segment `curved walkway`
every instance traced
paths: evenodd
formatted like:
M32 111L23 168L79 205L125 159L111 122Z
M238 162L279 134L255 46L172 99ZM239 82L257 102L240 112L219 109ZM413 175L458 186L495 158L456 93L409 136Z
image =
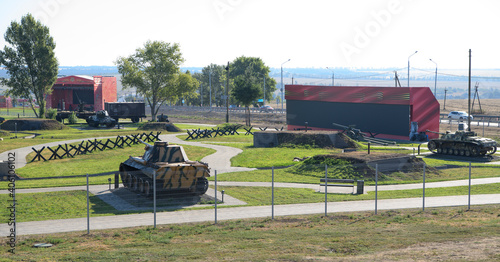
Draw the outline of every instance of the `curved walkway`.
M251 168L232 167L230 162L231 158L243 151L239 149L225 146L186 141L177 138L177 134L160 135L161 140L177 144L191 145L215 149L216 153L209 155L201 160L207 162L211 168L219 173L255 170ZM26 222L17 223L17 235L23 235L78 231L86 230L87 218L70 219ZM96 217L92 217L90 224L91 230L140 226L153 226L153 214L149 213L138 214ZM165 224L210 221L214 221L214 209L189 210L174 212L162 212L157 214L157 224ZM218 213L218 220L265 217L271 216L271 206L251 206L249 207L237 207L221 209ZM275 216L314 214L325 212L325 203L312 203L308 204L279 205L275 207ZM371 201L360 201L332 202L328 204L327 212L336 212L374 211L374 200ZM378 200L378 210L390 209L421 208L422 198L408 198L406 199L396 199ZM444 197L426 197L426 207L431 207L467 205L467 196L448 196ZM471 205L490 204L500 204L500 194L489 194L487 195L472 195L471 200ZM468 180L427 183L425 188L459 186L468 185ZM85 187L64 187L66 188L34 189L17 189L16 193L41 192L71 190L85 190ZM25 156L32 152L31 146L14 150L16 154L18 168L26 165ZM422 188L422 184L411 184L409 185L387 185L379 186L377 190L398 190ZM271 186L271 183L257 182L217 182L222 186ZM103 198L112 197L107 185L91 186L91 190L95 195L108 194ZM297 187L319 189L319 185L313 184L275 183L275 187ZM500 178L485 178L483 179L473 179L473 184L500 183ZM73 140L53 142L35 146L38 149L44 146L57 146L58 144L78 142L86 139L77 139ZM225 201L226 205L243 205L244 203L231 199L226 194ZM0 227L0 234L7 235L10 229L5 222ZM0 159L5 159L7 152L0 154ZM374 187L368 186L365 191L372 191ZM217 191L217 198L221 197L221 193ZM213 190L207 194L216 194ZM8 192L4 189L0 194ZM126 209L134 207L122 206Z

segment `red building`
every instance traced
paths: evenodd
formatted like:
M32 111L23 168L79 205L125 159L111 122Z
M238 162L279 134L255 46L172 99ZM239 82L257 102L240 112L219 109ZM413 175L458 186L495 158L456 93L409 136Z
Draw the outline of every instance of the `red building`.
M288 130L303 129L306 121L309 129L318 130L339 130L332 123L348 126L352 125L364 132L368 132L379 138L409 140L411 122L418 122L418 131L423 132L427 130L439 131L440 105L428 87L370 87L348 86L318 86L296 85L285 85L285 92L287 103L287 118ZM437 138L438 134L428 133L429 138Z
M77 110L81 102L87 110L103 110L105 102L117 102L117 86L116 77L102 76L73 76L59 77L52 88L52 94L47 97L47 108L55 108L63 110Z
M11 97L1 96L0 97L0 108L11 108L13 107L12 103L12 99Z

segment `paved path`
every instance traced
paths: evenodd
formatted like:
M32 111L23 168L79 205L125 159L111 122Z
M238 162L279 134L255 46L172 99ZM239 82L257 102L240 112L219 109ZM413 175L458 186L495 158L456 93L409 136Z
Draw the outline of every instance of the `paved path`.
M219 173L255 170L250 168L231 167L230 159L243 151L239 149L220 145L186 141L176 138L178 134L160 135L161 140L177 144L181 144L205 147L217 150L217 152L202 159L202 161L207 162L211 168ZM86 230L86 218L54 220L17 223L17 231L18 235L38 234L77 231ZM153 225L153 214L143 214L91 217L91 230ZM162 212L157 214L157 224L165 224L210 221L215 219L215 209L206 210L190 210L171 212ZM218 210L217 216L218 220L264 217L271 217L271 206L254 206L252 207L245 207L225 208ZM325 213L325 203L312 203L308 204L284 205L276 206L273 213L277 216L310 214ZM109 191L108 184L98 186L91 186L91 192L120 210L138 210L136 207L120 199ZM349 201L347 202L332 202L328 204L328 212L349 212L374 210L374 201ZM378 210L390 209L422 208L422 198L378 200ZM446 197L426 197L426 207L467 205L467 196L450 196ZM500 204L500 194L492 194L490 195L472 195L471 200L471 205L490 204ZM83 187L67 187L44 189L17 189L16 193L28 193L71 190L87 190ZM14 150L17 155L17 168L26 165L25 156L32 152L31 146ZM425 188L468 185L468 180L427 183ZM423 188L421 184L401 185L379 186L377 190L397 190ZM271 183L231 182L217 182L221 186L271 186ZM324 187L313 184L275 183L275 187L293 187L308 188L319 190ZM500 178L486 178L484 179L474 179L472 184L498 183ZM245 203L226 195L224 205L244 205ZM7 235L10 229L4 222L0 227L0 234ZM53 142L34 147L38 149L44 146L56 146L62 142ZM64 142L67 143L78 142L87 139L77 139ZM214 191L210 188L206 195L215 195ZM374 190L374 187L367 186L366 191ZM217 191L217 199L222 198L221 193ZM4 160L6 153L1 153L0 158ZM333 190L329 188L328 192L337 192ZM0 194L7 192L3 190Z
M45 234L76 231L83 231L87 230L87 222L86 218L77 218L73 219L67 219L43 221L25 222L17 223L17 235ZM91 217L90 222L90 230L121 228L141 226L152 226L154 222L152 213L111 216ZM157 213L157 224L174 224L194 222L215 222L215 209L207 209L203 210L191 210L171 212L163 212ZM251 207L241 207L217 209L217 221L223 220L253 218L270 217L272 213L272 206L253 206ZM308 204L278 205L274 207L274 216L281 216L315 214L320 214L325 212L325 203L312 203ZM327 208L327 213L339 212L374 211L375 202L372 200L368 201L329 202ZM379 200L377 203L378 210L386 210L416 208L422 208L422 198L407 198L402 199ZM449 196L445 197L429 197L425 199L425 206L428 208L432 207L455 206L467 206L468 202L468 196ZM471 205L495 204L500 204L500 194L492 194L490 195L473 195L471 198ZM8 236L10 228L5 222L0 225L0 235Z

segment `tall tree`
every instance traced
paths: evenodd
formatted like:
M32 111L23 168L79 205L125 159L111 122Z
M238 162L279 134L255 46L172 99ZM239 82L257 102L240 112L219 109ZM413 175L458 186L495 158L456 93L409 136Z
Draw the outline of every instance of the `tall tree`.
M180 65L184 60L180 51L180 46L176 43L172 44L161 41L147 41L143 47L136 49L135 53L128 57L119 57L115 62L122 77L122 83L125 88L129 88L136 87L138 92L144 96L151 109L152 117L152 121L155 121L159 108L166 102L174 102L181 97L192 95L197 87L197 84L190 74L184 74L180 72Z
M246 125L249 126L251 125L250 117L250 113L249 106L261 96L263 92L261 86L257 83L257 79L252 71L252 67L248 67L244 74L238 75L234 80L234 86L232 90L232 94L238 102L245 106L246 120Z
M36 21L30 13L21 18L21 24L13 21L7 30L4 36L5 40L10 46L6 45L0 53L0 66L4 66L8 71L9 78L1 78L1 83L9 87L8 93L17 97L27 99L30 104L32 109L37 117L41 118L45 117L46 95L51 93L53 84L56 82L58 73L58 62L55 56L54 50L56 46L53 39L50 35L48 27L44 26L40 21ZM39 104L38 114L35 108L34 104L35 100Z
M276 90L276 85L277 83L275 79L269 76L270 71L269 67L265 65L261 58L255 57L248 57L242 56L237 58L231 63L230 68L230 78L234 79L238 76L246 74L249 67L250 69L250 74L256 79L255 83L259 85L264 93L264 78L265 80L265 97L266 101L271 101L273 97L272 95ZM263 99L264 97L262 92L262 97L258 97L257 99Z
M219 106L225 106L225 101L224 97L225 95L226 75L225 70L225 66L223 65L210 64L202 69L202 72L194 75L195 78L199 81L201 85L198 91L200 94L200 99L197 104L201 104L201 95L203 98L203 106L209 106L211 100L212 105Z

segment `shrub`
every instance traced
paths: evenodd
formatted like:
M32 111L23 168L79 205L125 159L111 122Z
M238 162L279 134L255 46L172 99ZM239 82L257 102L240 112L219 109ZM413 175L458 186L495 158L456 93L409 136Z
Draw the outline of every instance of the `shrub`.
M68 120L70 124L76 124L78 121L77 117L75 112L73 112L68 116Z
M51 108L52 109L48 109L46 114L46 118L51 119L56 119L57 113L57 109Z

